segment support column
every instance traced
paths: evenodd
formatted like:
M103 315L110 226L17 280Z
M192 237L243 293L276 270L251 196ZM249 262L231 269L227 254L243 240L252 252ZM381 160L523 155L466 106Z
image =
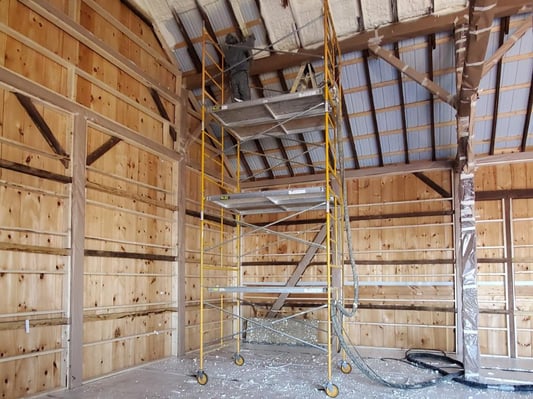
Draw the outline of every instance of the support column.
M177 187L178 205L177 220L178 252L176 270L174 277L173 291L173 299L176 303L177 309L177 313L173 320L175 328L176 338L173 342L173 355L182 356L185 354L185 341L186 311L185 304L186 300L185 289L186 250L186 190L178 188L185 187L187 173L186 168L186 162L183 158L181 161L176 163L178 169L177 176L178 183Z
M460 182L459 186L460 212L460 258L458 262L462 286L461 299L461 313L462 327L460 331L462 338L463 361L465 370L465 379L470 380L477 380L479 376L480 360L478 329L479 307L478 301L477 274L476 240L474 207L475 205L474 174L462 171L458 175Z
M176 113L176 119L178 120L179 130L175 144L177 152L180 154L179 161L175 163L177 170L176 174L177 186L177 207L178 209L176 218L177 228L177 263L175 266L175 275L173 272L173 300L176 304L177 312L173 318L173 327L175 327L176 339L173 340L172 347L172 355L183 356L186 350L185 340L186 312L185 278L186 270L186 200L187 195L186 190L182 189L186 186L187 176L187 148L194 138L188 133L187 102L188 93L185 89L181 89L181 101L179 105L179 109Z
M461 278L462 291L461 300L461 308L463 359L466 379L475 381L479 378L480 364L480 355L478 329L479 310L478 297L475 216L475 194L474 186L475 156L472 148L474 137L473 123L475 114L475 104L478 98L478 91L494 16L494 11L497 4L497 0L471 0L469 4L468 27L468 33L466 37L466 52L462 53L464 31L456 32L456 45L459 62L464 59L463 67L457 64L458 89L457 108L457 131L458 137L457 166L456 170L459 180L459 207L460 215L459 219L460 255L457 260L458 274Z
M86 164L87 130L86 119L82 116L76 114L74 121L73 147L72 154L72 178L71 201L71 257L69 298L69 333L68 380L67 385L69 389L81 386L83 381L83 320L84 264L85 224L85 215L86 193L85 189L86 177Z

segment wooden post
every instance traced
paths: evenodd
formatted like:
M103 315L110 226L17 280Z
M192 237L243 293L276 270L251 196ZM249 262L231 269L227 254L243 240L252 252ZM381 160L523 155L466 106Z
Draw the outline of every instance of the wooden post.
M86 172L87 127L84 117L76 114L74 124L72 163L71 224L71 259L69 297L70 295L69 308L70 327L69 336L69 355L68 388L81 387L83 376L83 311L84 263L85 215L86 192L85 194Z
M176 344L176 355L181 356L185 354L185 327L186 323L185 308L186 297L185 290L186 258L186 198L187 194L185 189L177 189L178 202L177 223L178 245L178 258L176 268L176 274L174 278L175 289L173 293L177 306L177 316L175 320L176 324L176 340L173 341L173 345ZM184 157L181 161L176 163L178 170L178 183L177 187L184 187L186 180L187 172L186 161Z
M457 73L460 80L457 107L457 129L458 139L457 162L457 170L460 183L459 187L460 215L459 221L460 237L460 255L457 266L460 272L462 287L461 311L462 327L463 359L466 380L475 380L479 379L480 361L480 355L478 329L479 307L478 302L476 245L474 176L475 168L475 156L472 148L474 135L473 124L475 113L475 104L478 98L478 92L487 48L497 0L476 0L469 3L469 23L466 48L466 52L464 56L464 68L458 66Z

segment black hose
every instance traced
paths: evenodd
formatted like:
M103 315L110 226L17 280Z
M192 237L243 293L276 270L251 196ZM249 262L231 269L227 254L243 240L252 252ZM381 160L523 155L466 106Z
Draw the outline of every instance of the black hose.
M342 324L342 312L335 310L335 306L331 308L331 317L333 329L339 340L340 345L348 357L359 370L369 378L391 388L408 389L417 389L424 388L435 385L443 381L448 380L454 381L473 388L482 389L490 389L504 391L529 392L533 392L533 384L491 384L478 382L465 379L464 372L464 366L462 362L447 355L442 351L435 350L411 349L406 352L404 359L393 359L395 360L405 362L416 367L430 370L439 374L439 376L425 381L414 383L397 383L389 381L381 376L367 364L354 347L349 345L346 340ZM440 364L435 365L436 361Z

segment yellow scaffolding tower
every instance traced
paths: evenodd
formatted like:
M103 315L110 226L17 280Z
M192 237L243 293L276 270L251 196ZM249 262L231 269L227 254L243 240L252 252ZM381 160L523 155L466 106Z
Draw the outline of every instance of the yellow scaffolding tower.
M224 53L217 42L204 31L202 50L202 115L201 183L200 302L200 360L196 378L201 385L208 383L208 377L204 369L204 360L206 349L216 348L231 342L235 344L234 363L241 367L245 362L240 353L243 320L258 327L274 330L273 324L258 323L241 315L241 306L244 294L252 292L284 295L305 293L322 295L326 302L320 308L327 313L325 346L311 345L327 353L327 380L323 388L328 396L335 397L340 392L332 380L335 339L332 327L331 315L335 303L343 298L344 229L343 186L340 170L339 147L342 143L338 130L340 117L340 51L327 1L325 0L323 20L324 33L323 80L319 88L237 103L225 103ZM322 186L304 186L296 188L241 192L241 144L249 140L288 135L323 129L323 141L307 144L325 149ZM324 284L310 287L297 285L298 276L294 276L296 281L282 286L245 286L241 285L243 247L243 236L257 231L278 235L286 239L317 247L325 264L326 272ZM323 243L296 236L275 229L280 222L307 212L320 212L323 216L325 235ZM246 221L246 215L271 214L275 219L266 225L254 225ZM220 312L217 330L212 328L213 312ZM340 369L347 374L351 369L344 360ZM210 314L210 323L206 322L206 314ZM237 157L228 157L231 152Z

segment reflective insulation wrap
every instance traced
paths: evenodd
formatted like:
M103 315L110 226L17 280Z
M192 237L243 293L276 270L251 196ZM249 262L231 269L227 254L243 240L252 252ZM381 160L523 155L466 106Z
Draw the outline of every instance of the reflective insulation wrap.
M463 359L465 374L466 380L475 380L479 377L480 363L480 356L478 332L478 320L479 310L478 299L477 276L476 240L474 206L475 205L474 184L473 175L467 174L461 174L461 187L460 191L461 197L460 210L461 220L460 224L461 238L461 258L460 263L463 267L462 272L462 307L463 341L464 348Z

